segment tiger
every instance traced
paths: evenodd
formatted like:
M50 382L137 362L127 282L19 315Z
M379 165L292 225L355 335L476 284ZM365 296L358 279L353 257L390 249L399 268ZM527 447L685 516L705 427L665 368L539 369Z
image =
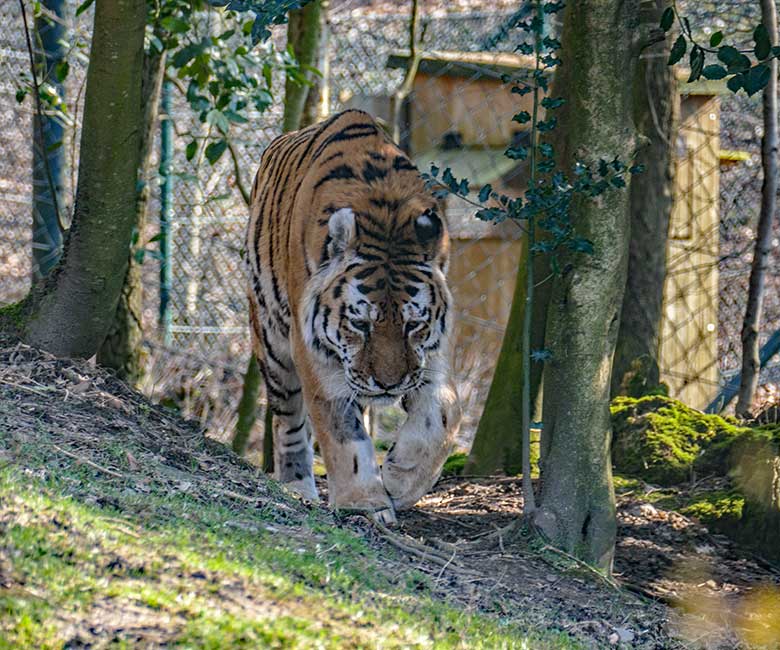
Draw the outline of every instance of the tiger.
M278 137L264 150L250 195L250 217L246 233L249 313L252 349L262 373L273 418L274 477L305 499L318 501L313 471L313 438L325 463L330 508L366 511L382 524L395 524L397 511L411 507L437 482L462 418L449 367L452 297L446 279L451 244L441 203L407 155L368 113L347 109L322 122ZM400 402L407 415L380 467L363 419L366 407Z

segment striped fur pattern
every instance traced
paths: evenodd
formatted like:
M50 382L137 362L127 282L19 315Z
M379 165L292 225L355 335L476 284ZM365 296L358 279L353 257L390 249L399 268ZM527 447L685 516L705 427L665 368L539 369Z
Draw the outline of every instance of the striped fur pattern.
M260 363L274 416L275 470L278 479L308 498L317 499L312 472L312 435L316 438L326 465L331 506L370 509L383 521L393 522L395 508L412 506L437 478L460 420L456 397L449 380L448 337L451 327L451 297L446 281L450 241L441 208L406 155L388 139L369 114L352 110L335 115L327 121L277 138L265 151L253 186L246 246L250 274L249 299L253 350ZM380 470L372 444L363 427L363 410L367 404L387 404L401 399L408 416Z

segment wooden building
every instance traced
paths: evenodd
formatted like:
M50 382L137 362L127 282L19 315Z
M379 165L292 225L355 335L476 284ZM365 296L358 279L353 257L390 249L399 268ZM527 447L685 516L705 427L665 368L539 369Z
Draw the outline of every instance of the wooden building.
M669 385L671 394L696 407L704 407L719 389L717 349L718 324L719 184L721 159L719 94L724 86L710 82L686 84L681 80L681 122L678 140L674 145L678 158L675 187L676 193L668 245L668 272L664 293L664 318L661 337L662 380ZM502 82L502 74L521 79L533 65L530 57L501 53L430 52L423 54L408 103L405 145L422 171L435 162L440 168L451 167L456 178L470 178L474 190L489 182L500 192L517 195L525 186L526 165L502 156L511 141L528 137L523 126L510 119L521 110L531 110L531 95L521 97ZM482 384L489 382L509 313L522 246L519 228L510 222L497 226L474 219L474 207L456 199L449 199L448 218L453 238L453 253L450 275L457 313L456 369L462 378ZM402 54L390 56L389 67L406 67L409 57ZM734 162L734 151L722 156Z

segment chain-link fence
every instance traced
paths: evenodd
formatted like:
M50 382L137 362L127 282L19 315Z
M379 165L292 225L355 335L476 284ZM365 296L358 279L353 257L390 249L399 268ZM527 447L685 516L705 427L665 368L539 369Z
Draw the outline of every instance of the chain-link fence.
M165 337L157 328L159 262L150 256L145 263L145 317L151 361L144 389L158 399L172 400L203 419L217 436L230 433L249 349L241 249L247 213L238 185L249 186L264 148L280 132L282 87L278 87L270 110L231 132L232 151L213 166L198 157L188 162L184 151L193 134L205 137L206 132L174 88L173 214L171 240L170 330ZM698 408L706 406L726 380L739 371L741 322L744 312L753 236L760 203L760 108L759 101L717 92L682 92L682 128L676 144L675 208L670 236L661 349L662 375L672 392ZM501 83L501 74L520 70L524 64L505 25L518 4L472 1L449 11L424 9L423 58L401 120L401 141L422 170L433 160L479 187L486 182L509 194L522 192L524 167L502 155L507 146L526 137L511 120L520 100ZM455 299L457 331L455 371L470 419L465 430L470 431L479 416L508 317L517 266L523 252L518 232L509 223L497 227L474 220L471 211L451 202L448 212L454 251L450 281ZM6 28L0 36L0 124L4 129L4 155L0 161L0 304L23 296L32 275L32 102L17 103L14 97L29 66L18 9L6 3L0 10ZM409 3L376 4L350 0L332 3L328 37L330 111L358 106L387 121L391 97L403 79L408 58ZM780 246L775 238L761 343L780 327ZM780 380L780 364L770 365L762 374L762 399L769 399ZM160 228L156 177L148 227L141 239L147 242ZM70 105L77 107L80 89L69 81ZM71 133L78 128L78 111L73 108ZM283 28L273 35L283 43Z

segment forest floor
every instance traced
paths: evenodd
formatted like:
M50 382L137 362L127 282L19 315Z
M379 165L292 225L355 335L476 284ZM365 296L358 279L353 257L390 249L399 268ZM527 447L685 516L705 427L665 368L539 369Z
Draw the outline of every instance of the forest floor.
M497 477L447 477L412 511L402 514L396 531L381 529L359 515L340 515L290 497L274 482L169 410L154 405L106 372L82 363L57 359L18 344L0 343L0 650L44 648L549 648L733 649L773 645L772 619L780 572L671 508L687 494L657 491L638 482L619 481L619 527L614 580L607 579L571 558L519 533L504 530L523 511L518 479Z

